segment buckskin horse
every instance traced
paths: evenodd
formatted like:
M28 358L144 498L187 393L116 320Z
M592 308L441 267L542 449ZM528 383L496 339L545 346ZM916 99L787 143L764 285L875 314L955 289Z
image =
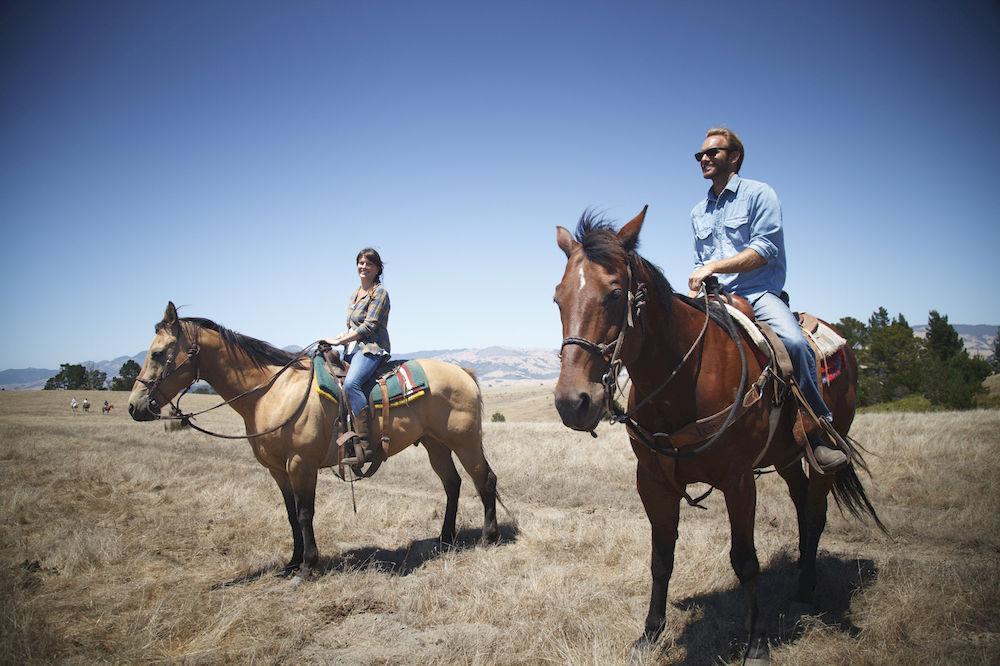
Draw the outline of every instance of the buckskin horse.
M284 571L308 578L319 562L313 527L316 483L319 468L329 465L329 446L337 432L337 407L313 390L313 371L306 357L286 352L260 340L231 331L205 318L179 318L172 301L158 324L141 371L129 397L129 413L137 422L159 418L160 407L198 379L205 380L243 418L253 455L272 475L282 494L293 538L293 553ZM452 457L453 452L474 481L485 511L481 541L494 542L500 537L496 519L496 478L482 450L482 401L478 384L472 373L453 364L426 359L420 361L427 376L429 388L426 396L391 411L388 447L390 457L417 442L422 443L447 495L446 508L440 539L445 544L453 543L461 480ZM381 423L373 423L372 437L381 437Z
M800 577L795 601L811 605L815 587L817 546L826 522L828 492L833 491L837 504L859 519L871 519L884 530L853 467L866 468L860 455L852 451L852 464L831 476L811 469L807 478L800 461L804 452L793 436L795 401L754 400L754 389L766 390L763 383L744 395L747 376L767 379L764 365L743 335L707 318L708 305L673 292L662 272L636 252L646 209L616 232L610 223L587 211L580 219L575 237L565 228L557 227L557 244L567 257L565 272L555 291L563 332L560 375L555 390L555 404L566 427L591 432L609 411L625 422L637 463L637 488L651 527L651 595L643 633L633 645L634 654L654 648L664 630L668 586L673 566L681 498L695 504L686 491L687 484L702 482L723 491L731 528L731 562L745 595L746 659L751 662L768 659L768 643L759 630L755 580L760 570L754 544L755 468L775 466L786 483L798 516ZM845 438L854 416L857 368L853 354L848 348L846 370L825 389L825 397L834 414L834 429ZM625 365L631 382L626 413L614 401L618 364ZM690 425L714 415L715 433ZM699 436L678 437L681 431ZM718 416L729 415L720 425Z

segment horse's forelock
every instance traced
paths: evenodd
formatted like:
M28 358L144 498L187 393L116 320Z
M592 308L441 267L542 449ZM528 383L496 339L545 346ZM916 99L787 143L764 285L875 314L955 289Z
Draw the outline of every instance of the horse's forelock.
M612 268L623 264L627 261L628 253L619 239L615 230L613 222L594 210L586 209L582 215L578 223L575 235L587 259L608 268Z

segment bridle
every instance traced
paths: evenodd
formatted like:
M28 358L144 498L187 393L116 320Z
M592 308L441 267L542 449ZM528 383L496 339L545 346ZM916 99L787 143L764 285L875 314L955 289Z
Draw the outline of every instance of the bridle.
M197 363L200 351L200 347L198 343L197 326L194 343L187 349L187 358L180 365L174 366L183 331L180 321L175 319L171 329L176 341L169 353L166 362L158 375L152 380L144 380L137 377L137 381L145 386L149 395L150 407L156 408L160 406L155 395L164 381L173 374L189 363L194 367L195 377L180 395L183 396L190 388L196 382L200 379L200 370ZM172 406L176 407L170 399L166 397L166 402Z
M160 420L179 420L193 429L212 436L225 439L246 439L272 433L284 427L294 419L306 404L312 387L313 375L312 371L301 401L286 420L276 426L260 432L234 436L217 433L202 428L191 422L191 418L229 404L263 388L269 389L280 375L302 359L308 357L314 358L315 354L309 352L320 343L314 342L299 352L270 378L230 399L203 410L185 414L180 408L180 401L201 378L198 363L200 348L198 341L199 328L195 326L195 340L188 349L185 361L178 365L174 365L183 330L180 320L175 320L172 329L176 342L168 355L167 360L158 376L152 380L136 379L147 388L151 408L159 406L154 394L165 380L189 362L194 368L195 376L183 391L178 394L176 402L167 398L165 402L173 408L172 414L168 416L157 414Z

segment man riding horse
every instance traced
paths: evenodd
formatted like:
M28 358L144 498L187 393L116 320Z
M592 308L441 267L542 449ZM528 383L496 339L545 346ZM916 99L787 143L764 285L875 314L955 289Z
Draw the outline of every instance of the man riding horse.
M726 128L708 129L701 149L695 154L704 178L712 182L705 199L697 203L691 212L695 243L696 266L688 281L691 296L695 296L708 276L719 274L719 281L727 290L747 299L752 306L757 319L770 325L785 346L791 359L796 380L811 409L820 418L832 423L832 415L819 390L813 353L788 305L781 298L786 276L786 263L780 203L774 190L765 183L740 177L739 173L745 154L743 144L734 132ZM844 452L829 446L820 437L821 428L814 428L808 435L817 461L824 472L834 472L849 462Z

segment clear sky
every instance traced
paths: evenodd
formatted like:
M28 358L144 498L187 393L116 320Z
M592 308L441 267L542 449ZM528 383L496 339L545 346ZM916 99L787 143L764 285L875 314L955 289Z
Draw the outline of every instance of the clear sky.
M623 223L649 203L641 250L680 289L692 266L691 208L708 188L692 156L710 125L729 125L748 148L742 175L771 183L782 200L793 304L835 321L846 314L865 320L880 304L918 324L935 308L957 323L1000 323L997 184L1000 143L1000 5L991 0L940 2L357 2L40 2L11 0L0 6L0 368L55 367L60 363L107 359L145 349L168 300L237 330L285 347L341 332L346 299L357 283L353 257L362 246L375 245L386 261L393 346L398 351L499 345L555 349L562 335L552 293L565 265L553 228L570 227L588 205Z

